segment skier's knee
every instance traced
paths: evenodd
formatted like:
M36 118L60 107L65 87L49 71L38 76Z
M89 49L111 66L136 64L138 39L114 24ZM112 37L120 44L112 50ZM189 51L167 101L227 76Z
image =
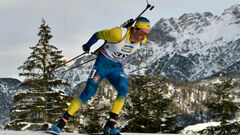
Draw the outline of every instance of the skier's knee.
M85 88L82 93L81 93L79 97L83 102L84 103L88 100L93 96L94 96L97 90L98 84L91 82L93 81L88 81Z
M120 89L118 93L118 96L126 97L128 90L128 85L124 84L120 84L119 89Z

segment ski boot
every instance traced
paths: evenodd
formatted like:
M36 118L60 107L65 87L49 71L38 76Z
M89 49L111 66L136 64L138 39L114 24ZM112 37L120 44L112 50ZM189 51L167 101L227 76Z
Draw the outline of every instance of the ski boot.
M48 130L44 132L52 135L60 135L60 133L63 128L66 124L66 123L62 117L61 119L56 122L56 123L52 128L52 130Z
M119 130L116 129L116 124L117 124L116 120L118 116L117 114L111 113L110 115L110 119L109 119L104 127L104 135L121 135Z
M66 111L63 116L64 117L60 118L52 128L53 132L56 132L56 134L59 134L66 124L68 120L71 116L70 113L69 115L67 111Z
M60 133L62 129L63 129L66 124L67 120L66 120L63 118L61 118L61 119L57 121L55 125L52 127L53 131L54 131L58 133Z

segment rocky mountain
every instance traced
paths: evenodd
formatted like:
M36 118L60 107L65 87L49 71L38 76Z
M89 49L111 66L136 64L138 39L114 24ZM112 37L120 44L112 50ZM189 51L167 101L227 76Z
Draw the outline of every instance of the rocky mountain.
M20 87L19 89L18 85L20 82L19 80L12 78L0 78L0 109L1 113L0 118L0 125L2 129L4 125L4 123L6 123L9 119L8 115L11 108L13 104L12 101L13 97L16 93L20 91Z
M240 49L240 30L239 32L240 24L240 3L225 10L221 16L216 16L209 12L201 13L193 13L185 14L177 18L161 19L153 26L149 40L147 55L151 72L153 75L155 71L153 67L157 64L160 75L184 81L196 81L219 73L222 68L224 73L228 74L231 73L239 73ZM222 66L219 63L222 58Z

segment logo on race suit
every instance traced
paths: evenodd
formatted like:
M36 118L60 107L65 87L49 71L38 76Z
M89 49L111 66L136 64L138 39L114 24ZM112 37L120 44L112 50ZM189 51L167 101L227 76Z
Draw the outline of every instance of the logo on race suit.
M124 58L128 56L129 55L118 52L113 52L112 57L113 55L114 59L119 60L126 59Z
M125 45L121 48L121 51L128 53L131 53L132 52L134 47L133 46Z
M93 78L96 72L95 68L94 70L93 68L89 75L89 78Z
M99 75L96 75L94 78L95 83L96 82L99 82L100 78Z
M89 78L94 78L92 79L96 82L99 82L100 78L101 77L97 74L95 69L93 69L90 73Z

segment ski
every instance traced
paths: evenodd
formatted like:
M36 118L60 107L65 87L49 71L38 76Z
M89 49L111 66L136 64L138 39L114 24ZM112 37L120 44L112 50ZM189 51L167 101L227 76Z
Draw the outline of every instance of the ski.
M102 133L87 133L87 135L105 135Z
M99 133L87 133L84 135L122 135L119 133L113 134L109 134Z
M59 135L61 134L51 130L46 130L48 131L43 131L46 133L50 135ZM84 135L105 135L107 134L101 133L84 133ZM115 135L122 135L118 133L118 134Z
M59 135L61 134L54 131L48 130L44 132L51 135Z

